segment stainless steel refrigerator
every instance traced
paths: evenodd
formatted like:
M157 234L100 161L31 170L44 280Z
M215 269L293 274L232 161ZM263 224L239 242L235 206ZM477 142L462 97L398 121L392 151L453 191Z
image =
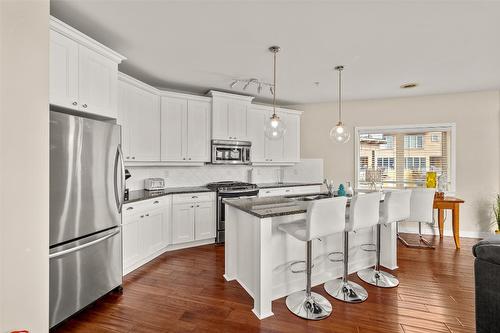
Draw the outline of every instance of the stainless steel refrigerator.
M120 288L122 283L122 261L121 212L125 182L123 160L120 147L121 141L120 126L109 123L51 111L50 116L50 247L49 251L50 269L50 327L54 326L115 288Z

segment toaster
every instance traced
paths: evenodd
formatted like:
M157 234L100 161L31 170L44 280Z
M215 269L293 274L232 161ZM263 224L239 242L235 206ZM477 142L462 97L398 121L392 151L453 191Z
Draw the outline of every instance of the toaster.
M165 179L161 178L148 178L144 180L144 186L145 190L153 191L154 190L161 190L165 189L166 186Z

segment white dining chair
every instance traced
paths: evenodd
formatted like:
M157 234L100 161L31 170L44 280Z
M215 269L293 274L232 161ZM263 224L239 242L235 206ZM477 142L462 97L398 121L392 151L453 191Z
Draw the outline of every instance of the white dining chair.
M418 227L419 243L410 243L401 236L398 229L397 235L399 240L407 247L422 248L428 248L433 249L434 247L431 242L423 237L422 230L422 222L433 226L434 222L433 213L434 199L436 190L433 188L417 188L412 190L410 201L410 217L404 222L418 222Z

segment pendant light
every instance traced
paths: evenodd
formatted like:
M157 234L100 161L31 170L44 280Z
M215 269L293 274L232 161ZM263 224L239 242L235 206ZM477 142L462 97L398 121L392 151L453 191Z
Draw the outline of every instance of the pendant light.
M335 127L332 128L329 133L331 140L339 144L348 142L350 138L350 133L344 125L342 121L342 70L345 68L342 66L336 66L335 68L338 72L338 82L339 80L338 87L339 87L338 94L338 102L339 120Z
M276 113L276 58L277 54L280 50L280 46L273 46L269 48L269 51L273 53L274 66L273 67L274 71L274 75L273 84L270 90L273 96L273 114L267 122L265 129L265 133L266 137L272 140L278 140L282 138L286 130L285 124L283 122L280 118Z

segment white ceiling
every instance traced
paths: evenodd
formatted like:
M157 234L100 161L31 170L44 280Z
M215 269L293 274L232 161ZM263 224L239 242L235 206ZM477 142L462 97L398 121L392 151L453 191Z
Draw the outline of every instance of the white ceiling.
M352 1L348 2L326 1L130 1L104 0L97 1L51 0L51 14L129 58L119 67L122 71L155 86L198 93L213 89L230 91L229 85L234 78L256 78L272 82L272 56L267 47L278 44L282 49L278 56L278 100L285 104L300 104L332 101L337 99L337 79L333 66L344 64L344 95L346 99L365 99L495 89L500 89L500 3L476 1L445 2L411 1ZM399 89L400 84L418 81L419 87L407 90ZM260 95L260 101L269 101L271 96L267 92ZM313 84L319 80L319 88ZM234 92L243 92L240 87Z

